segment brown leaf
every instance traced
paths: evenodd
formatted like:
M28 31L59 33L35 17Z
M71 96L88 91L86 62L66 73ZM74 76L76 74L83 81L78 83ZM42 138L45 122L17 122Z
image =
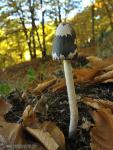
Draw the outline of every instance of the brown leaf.
M87 57L87 60L89 60L89 62L92 66L101 65L103 61L101 58L94 56L91 56Z
M76 76L76 81L77 83L81 83L92 82L93 79L99 71L99 70L98 66L96 69L96 67L94 68L85 68L79 69L75 69L74 74L75 78Z
M108 100L96 99L85 97L82 102L95 109L107 108L111 109L112 113L113 111L113 102Z
M19 144L23 144L27 142L26 141L23 137L23 133L24 135L23 130L23 126L22 128L21 124L13 123L8 123L4 121L0 121L0 135L4 137L4 138L7 142L7 144L11 145L11 146Z
M91 64L92 67L97 67L101 68L101 69L113 64L113 58L102 59L95 56L90 56L86 58L88 59L90 64Z
M87 68L77 69L73 70L74 82L75 86L77 84L83 84L87 83L91 84L93 80L93 79L99 71L99 68L97 67L93 68ZM51 88L50 86L50 91L54 92L53 93L62 91L63 90L66 88L66 84L64 79L59 79L61 80L57 80L56 84L54 84Z
M4 139L1 144L2 144L4 148L5 147L7 146L7 150L8 150L8 148L11 149L15 148L13 149L18 150L28 150L29 147L31 149L29 150L34 150L35 147L35 150L45 150L45 149L37 140L37 144L36 141L34 144L34 141L32 145L31 142L32 144L32 137L29 136L29 140L28 139L27 137L26 139L26 133L24 128L21 124L13 123L1 122L0 120L0 138L1 136L3 140ZM29 141L30 140L30 143Z
M40 128L36 129L31 129L33 128L26 127L26 130L31 134L37 139L49 150L57 150L59 147L59 150L65 150L65 139L63 134L60 130L54 123L50 122L44 122L41 126Z
M6 114L12 107L12 105L4 100L1 96L0 98L0 116L2 116Z
M42 129L45 131L49 132L50 134L55 140L62 150L66 149L65 148L65 139L64 135L60 129L55 125L55 123L48 121L44 122L42 125Z
M48 132L44 132L43 130L30 128L31 127L26 127L26 130L33 136L37 139L44 145L47 150L57 150L59 146L58 145Z
M43 95L42 95L40 99L38 100L33 109L33 111L43 113L46 115L48 105L47 107L47 97Z
M113 83L113 79L108 79L104 81L102 82L104 83Z
M33 110L32 106L30 105L28 105L24 111L22 117L23 125L26 126L33 126L31 127L36 126L37 126L37 122L38 120L36 118L36 114Z
M39 125L36 121L35 117L36 117L33 111L32 112L32 108L31 106L27 106L23 114L23 120L24 120L22 124L14 123L9 123L3 120L0 120L0 140L1 140L0 144L2 144L3 150L5 150L5 148L9 149L22 150L28 150L29 147L32 150L35 148L37 150L46 150L42 144L37 141L37 142L32 140L32 136L30 137L29 135L29 141L27 137L26 139L25 125L29 125L30 126L31 124L33 128L34 126L34 124L37 123Z
M35 89L34 88L31 92L35 94L39 94L43 91L45 90L50 86L56 82L56 78L55 78L53 79L52 79L48 81L46 81L42 83L38 84L38 85Z
M110 110L111 109L102 109L100 110L94 111L91 113L93 120L94 118L95 125L91 130L91 149L94 150L113 150L113 116Z
M103 70L107 72L113 70L113 64L111 65L110 65L102 69Z
M95 77L94 80L96 82L100 82L104 81L108 79L111 79L113 76L113 70L109 71L108 72L101 75Z
M62 150L64 150L65 146L65 141L63 133L60 130L56 125L51 122L45 122L42 124L38 121L37 121L35 112L34 112L32 107L29 105L28 105L23 113L22 120L24 121L20 124L16 123L8 123L3 120L0 120L0 138L4 140L2 140L3 149L6 144L10 148L25 150L27 150L30 145L29 144L29 139L28 142L25 135L26 135L25 129L31 135L35 137L37 140L35 147L36 150L45 150L44 146L45 147L49 150L57 150L58 148ZM30 149L32 150L34 147L31 145ZM24 145L25 143L25 147ZM31 127L33 128L30 128ZM29 137L30 139L30 136ZM19 146L21 147L18 147Z
M57 80L57 81L53 86L48 89L53 92L53 93L62 91L63 90L66 88L66 84L64 79L59 79L61 80Z

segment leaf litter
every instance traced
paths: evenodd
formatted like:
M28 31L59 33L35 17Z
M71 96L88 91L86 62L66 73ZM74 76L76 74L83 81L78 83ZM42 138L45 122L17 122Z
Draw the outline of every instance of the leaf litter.
M98 108L92 108L81 102L81 98L82 99L87 96L90 98L99 100L103 98L103 101L113 100L113 86L111 80L108 82L101 80L101 79L91 85L89 81L95 78L95 74L98 77L104 75L105 73L105 80L109 80L109 74L106 79L106 73L110 74L109 73L109 71L112 71L112 65L110 66L106 65L99 67L98 66L99 70L95 69L92 73L93 74L89 74L89 77L86 77L86 81L82 84L77 84L76 89L77 93L80 97L78 101L79 113L79 120L75 139L72 140L68 139L68 135L69 115L69 110L67 94L64 82L62 79L58 81L58 79L54 84L59 83L57 84L62 83L63 87L61 86L57 92L52 92L48 89L54 89L54 85L50 86L49 86L44 89L44 85L43 88L43 93L42 91L38 93L32 92L28 94L23 98L21 93L20 92L16 90L10 93L7 98L7 101L11 103L12 105L12 109L5 116L6 121L10 123L11 122L18 124L17 121L21 122L23 121L22 116L23 112L26 107L26 106L30 105L29 109L28 108L29 112L28 114L30 115L30 107L32 108L36 104L38 99L40 105L36 113L36 117L34 115L34 118L40 119L36 121L41 122L38 125L39 128L41 124L46 123L45 121L51 121L56 123L56 124L61 130L64 134L66 142L65 144L67 150L91 150L89 149L95 150L94 148L95 142L92 140L94 136L90 136L90 130L94 125L94 121L93 120L89 112L93 110ZM39 136L37 135L43 135L43 131L42 129L40 134L38 133L36 136L34 130L33 130L29 127L34 125L35 129L37 125L37 124L35 120L33 121L33 117L32 117L27 120L24 117L24 124L26 128L24 132L24 137L26 134L31 136L32 133L32 142L36 143L36 138L40 138L38 140L41 148L39 149L44 149L44 148L48 149L48 144L45 142L43 142L43 136ZM47 98L45 104L42 103L40 99L42 94ZM18 132L21 128L17 126L16 130L12 133L18 133ZM6 140L3 138L5 137L0 137L4 142L5 144ZM27 142L31 140L27 135ZM83 83L83 78L82 80L78 83ZM55 140L56 144L55 146L56 148L58 144ZM49 135L46 134L45 138L47 135L49 140ZM45 109L47 109L44 114L43 113ZM27 131L28 129L30 133L26 133ZM13 141L17 140L14 137ZM93 58L93 65L95 61ZM90 142L92 145L94 146L90 146ZM107 106L108 108L108 102L107 104L106 108ZM32 124L27 124L30 122ZM109 62L108 60L108 64L110 65ZM48 123L45 125L48 126ZM112 75L110 75L111 79ZM97 145L98 147L98 143L96 143ZM76 81L75 84L77 83ZM36 106L35 109L37 108ZM95 132L94 135L95 137Z

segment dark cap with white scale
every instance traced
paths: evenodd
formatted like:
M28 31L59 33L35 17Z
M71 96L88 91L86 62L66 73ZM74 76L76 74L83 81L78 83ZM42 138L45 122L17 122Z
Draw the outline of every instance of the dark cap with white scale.
M60 23L58 27L57 28L55 37L53 43L53 48L52 55L53 59L58 60L64 60L73 59L76 55L77 57L77 50L76 39L76 35L74 30L70 24L66 23Z

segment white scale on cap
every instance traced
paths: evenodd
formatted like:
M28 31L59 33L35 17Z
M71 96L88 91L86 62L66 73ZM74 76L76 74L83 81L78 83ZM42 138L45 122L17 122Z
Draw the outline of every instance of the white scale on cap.
M63 36L72 35L69 24L60 24L56 31L56 36Z

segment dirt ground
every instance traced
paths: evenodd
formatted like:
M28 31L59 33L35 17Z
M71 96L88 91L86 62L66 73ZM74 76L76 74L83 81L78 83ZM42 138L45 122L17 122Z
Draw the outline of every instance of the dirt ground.
M63 91L55 94L54 94L47 92L47 91L43 93L47 98L47 102L48 108L46 117L43 113L37 113L37 117L42 121L49 120L55 122L58 126L63 132L65 136L66 140L66 146L67 150L90 150L90 129L84 129L83 126L84 122L85 124L85 120L89 121L89 122L93 123L92 118L91 120L90 111L92 109L78 101L79 113L79 121L78 123L76 135L74 139L69 141L68 136L69 116L69 108L67 94L66 90ZM113 84L111 83L107 84L103 83L105 84L92 85L83 87L78 86L77 85L76 90L78 97L79 100L86 96L100 99L99 98L107 100L108 99L112 101L113 99ZM28 99L25 101L21 101L21 95L20 91L16 90L17 91L14 91L7 96L7 101L8 101L13 104L13 108L12 111L7 114L6 115L5 117L7 121L12 122L16 122L19 120L26 105L30 104L34 105L35 103L34 98L37 98L33 95L30 95ZM36 97L39 99L40 97L41 96Z

